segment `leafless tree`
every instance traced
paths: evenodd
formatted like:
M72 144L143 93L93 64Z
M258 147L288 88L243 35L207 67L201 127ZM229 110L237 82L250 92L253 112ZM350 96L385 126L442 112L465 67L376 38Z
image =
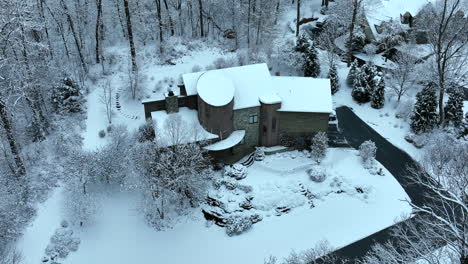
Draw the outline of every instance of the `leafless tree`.
M467 263L468 257L468 144L458 142L443 133L434 137L431 143L427 146L421 161L421 167L411 168L412 174L408 177L416 186L425 191L425 205L418 204L408 201L416 215L414 219L408 220L406 224L397 228L393 237L393 241L383 245L377 245L371 254L367 257L368 263L406 263L422 259L430 263L441 263L441 254L455 261L450 263Z
M401 97L405 95L408 91L408 90L413 88L413 85L418 81L415 75L417 59L410 55L410 49L405 49L404 52L398 52L395 59L397 66L389 71L391 75L389 84L389 88L394 92L397 97L397 101L400 102Z
M442 0L436 2L434 8L429 12L425 12L420 19L422 21L415 23L418 27L427 32L431 48L434 55L434 67L437 80L436 80L439 90L439 124L445 124L444 99L446 90L452 85L462 84L467 77L468 69L467 65L468 61L468 20L465 16L466 8L466 1L462 0Z
M102 92L100 96L100 100L104 105L107 119L109 124L112 124L113 108L112 100L113 98L113 88L111 85L110 81L107 81L103 87L102 88Z

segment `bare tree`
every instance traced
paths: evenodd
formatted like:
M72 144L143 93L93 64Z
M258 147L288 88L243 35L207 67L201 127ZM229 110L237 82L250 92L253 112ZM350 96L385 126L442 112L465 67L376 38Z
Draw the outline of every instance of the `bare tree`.
M413 86L417 81L415 74L416 66L417 59L410 55L410 49L405 49L404 52L398 52L396 56L395 61L398 66L390 70L391 75L389 88L394 92L397 97L397 102L400 102L401 97L405 95Z
M111 85L110 81L107 81L103 87L102 88L102 94L100 95L100 99L101 103L103 103L105 107L106 116L109 124L112 124L113 108L112 100L113 92L113 88Z
M132 74L136 74L138 71L138 69L136 57L136 51L134 41L133 31L132 27L131 14L129 6L129 0L123 0L124 2L124 6L126 18L127 30L128 37L130 49L132 68ZM136 94L132 90L132 96L134 100L136 95Z
M414 219L408 220L406 224L397 228L393 237L393 242L389 242L383 245L377 245L371 254L367 257L368 263L406 263L422 259L430 263L439 263L442 252L448 258L456 261L450 263L460 263L464 264L468 262L468 144L456 142L450 136L441 133L433 138L432 142L427 146L421 161L421 167L411 168L412 174L408 177L414 184L424 190L425 204L421 205L408 201L416 215Z
M466 2L463 0L442 0L435 3L435 8L421 16L421 22L416 22L417 26L426 31L427 33L434 57L435 70L439 92L439 124L445 124L444 99L445 93L448 87L452 85L457 85L466 80L468 69L467 65L468 59L468 21L464 15Z
M299 35L300 20L301 12L301 0L295 0L297 1L297 5L296 12L297 10L296 19L296 37L300 36Z

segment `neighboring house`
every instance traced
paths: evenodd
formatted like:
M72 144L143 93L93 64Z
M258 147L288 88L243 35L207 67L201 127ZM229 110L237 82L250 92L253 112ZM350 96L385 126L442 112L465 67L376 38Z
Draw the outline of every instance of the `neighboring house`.
M401 26L403 30L409 32L413 31L414 26L417 19L417 15L424 6L432 2L434 0L377 0L370 4L365 13L364 18L360 23L366 36L367 42L372 42L380 40L382 36L382 24L391 21L395 22ZM424 37L421 32L413 32L418 44L424 44Z
M201 72L184 74L178 95L166 96L165 100L143 102L145 109L146 118L158 118L173 112L178 112L179 108L187 113L197 111L197 120L191 120L199 123L208 137L202 139L209 139L211 143L205 147L214 157L219 158L234 156L240 157L254 150L255 146L273 146L280 145L291 139L309 137L320 131L327 132L329 115L332 111L332 103L329 79L317 79L305 77L283 77L271 76L266 64L256 64L251 65Z

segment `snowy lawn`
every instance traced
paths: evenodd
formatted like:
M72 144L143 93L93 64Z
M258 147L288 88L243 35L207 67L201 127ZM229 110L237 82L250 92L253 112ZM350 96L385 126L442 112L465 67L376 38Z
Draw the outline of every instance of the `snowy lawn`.
M356 150L345 149L329 149L326 159L322 163L322 167L327 170L329 177L322 183L312 182L305 171L311 167L311 159L304 153L296 151L267 156L263 161L256 162L248 170L248 176L238 183L252 186L253 190L249 195L253 196L252 201L254 208L243 213L255 212L263 216L262 220L245 233L231 237L226 234L225 229L214 225L208 225L199 208L194 210L190 216L180 218L173 228L165 231L158 231L148 226L138 210L139 197L135 194L114 193L102 201L99 212L92 225L75 232L81 241L78 251L72 253L62 262L67 264L98 263L209 263L260 263L271 254L280 257L288 255L293 249L297 251L308 249L321 240L327 239L333 247L341 247L367 236L391 225L404 214L409 214L411 210L407 203L401 201L409 198L402 188L389 172L383 169L385 176L371 175L362 165ZM39 216L25 234L18 246L23 252L27 263L39 263L49 238L61 220L61 202L60 189L39 209ZM229 207L236 207L245 194L237 189L229 191L222 188L210 192L230 204ZM289 206L292 210L277 217L275 209L280 206ZM302 193L305 188L315 195L313 199L308 198ZM363 193L359 192L356 187L362 188Z

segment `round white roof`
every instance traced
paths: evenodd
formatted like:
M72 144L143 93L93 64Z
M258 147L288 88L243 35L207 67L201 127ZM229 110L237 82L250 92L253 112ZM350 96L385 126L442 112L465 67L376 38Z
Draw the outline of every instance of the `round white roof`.
M221 72L212 71L202 74L199 78L197 84L197 88L198 94L203 101L212 106L222 106L226 105L232 101L234 97L235 90L234 83Z

